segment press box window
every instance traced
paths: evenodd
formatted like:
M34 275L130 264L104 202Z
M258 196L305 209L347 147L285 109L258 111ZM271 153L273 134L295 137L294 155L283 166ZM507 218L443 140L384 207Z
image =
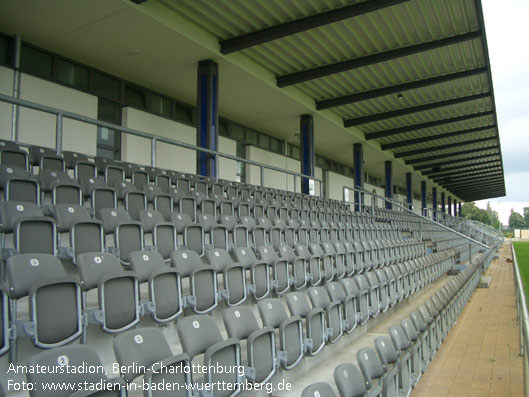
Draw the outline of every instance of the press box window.
M0 37L0 64L5 64L6 66L8 62L9 46L9 39L5 37Z
M171 110L172 104L170 99L160 96L156 94L151 94L150 99L150 103L149 110L159 114L166 117L171 117Z
M92 81L92 89L95 94L109 99L120 100L120 81L97 72L94 71Z
M127 104L141 108L146 108L146 95L144 91L136 87L126 86L125 89L125 93L124 100Z
M246 129L246 143L253 146L258 146L258 134L257 132L250 129Z
M52 61L53 59L51 55L41 51L23 45L21 49L21 56L20 60L21 64L21 69L23 72L47 79L51 79L52 73Z
M118 160L120 159L121 133L118 131L104 127L98 127L97 144L97 155ZM98 102L98 120L106 121L114 124L121 125L121 108L120 104L99 97Z
M89 73L88 69L74 64L70 62L66 61L62 59L58 59L57 64L57 81L64 84L83 90L87 90L89 85Z

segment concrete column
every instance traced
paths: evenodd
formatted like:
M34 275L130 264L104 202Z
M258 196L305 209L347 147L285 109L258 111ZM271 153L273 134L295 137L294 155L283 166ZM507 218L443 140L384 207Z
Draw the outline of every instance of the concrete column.
M218 151L218 64L210 60L206 60L198 62L197 85L197 146L211 150ZM216 178L218 173L218 162L216 156L205 153L197 152L197 174Z
M309 115L302 115L300 119L300 135L301 141L300 145L301 157L301 173L310 177L314 177L314 125L313 116ZM301 183L301 192L305 194L310 194L310 178L302 178Z

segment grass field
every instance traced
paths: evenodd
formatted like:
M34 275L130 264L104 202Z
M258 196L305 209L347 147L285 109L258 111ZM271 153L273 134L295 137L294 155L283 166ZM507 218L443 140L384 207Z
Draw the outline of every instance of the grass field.
M513 246L515 251L522 280L523 283L526 300L529 301L529 242L513 242Z

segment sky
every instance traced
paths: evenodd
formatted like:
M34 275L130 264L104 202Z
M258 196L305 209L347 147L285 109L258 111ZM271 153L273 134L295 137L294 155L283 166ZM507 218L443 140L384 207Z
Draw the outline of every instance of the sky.
M485 208L489 200L493 210L498 211L501 223L507 224L511 209L523 213L523 207L529 207L529 50L529 35L526 30L529 22L529 0L482 0L493 82L501 144L507 194L505 197L475 202L479 207Z

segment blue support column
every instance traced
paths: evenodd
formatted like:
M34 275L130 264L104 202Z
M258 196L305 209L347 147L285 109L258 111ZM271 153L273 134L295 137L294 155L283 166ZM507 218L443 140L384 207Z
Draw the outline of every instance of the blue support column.
M454 217L457 217L458 216L457 205L457 201L454 197L453 205L453 209Z
M448 196L448 206L447 204L448 210L448 214L451 215L452 215L452 197L450 196Z
M197 87L197 146L217 151L218 149L218 64L210 60L198 62ZM215 156L210 154L197 152L197 174L217 178L218 166Z
M389 199L392 199L393 195L393 181L392 162L390 161L386 161L385 164L385 197ZM386 201L386 206L384 206L388 209L392 209L392 203L388 201Z
M413 206L413 202L412 183L412 176L410 172L406 173L406 194L408 209L412 210Z
M460 201L458 204L458 216L461 217L462 217L462 204Z
M300 131L301 149L300 147L301 155L301 173L310 177L314 177L314 125L313 116L309 115L302 115L300 119ZM301 183L301 192L305 194L310 194L310 178L302 178Z
M353 144L354 179L354 184L356 188L363 189L364 185L364 173L363 150L363 145L359 143ZM357 212L361 211L363 202L363 194L355 190L354 195L355 211Z
M445 210L445 192L441 192L441 211L443 215L443 219L445 219L445 215L444 215L446 211Z
M427 216L427 200L426 187L426 183L427 182L423 181L421 183L421 212L423 216Z
M438 188L434 187L432 189L432 202L433 216L433 220L436 221L437 221L437 189Z

